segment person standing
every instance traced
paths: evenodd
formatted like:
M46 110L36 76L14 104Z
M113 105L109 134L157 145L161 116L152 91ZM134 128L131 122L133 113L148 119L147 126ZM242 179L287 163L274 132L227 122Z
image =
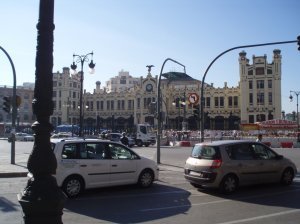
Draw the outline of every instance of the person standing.
M258 134L258 136L256 140L256 142L262 142L262 134Z
M129 145L129 141L127 137L125 132L123 132L122 135L121 140L120 138L121 143L127 146Z

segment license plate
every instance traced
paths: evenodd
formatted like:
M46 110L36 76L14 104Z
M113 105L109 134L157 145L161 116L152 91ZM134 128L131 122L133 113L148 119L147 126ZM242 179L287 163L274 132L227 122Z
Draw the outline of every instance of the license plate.
M192 171L191 170L189 174L192 175L202 177L202 173L199 173Z

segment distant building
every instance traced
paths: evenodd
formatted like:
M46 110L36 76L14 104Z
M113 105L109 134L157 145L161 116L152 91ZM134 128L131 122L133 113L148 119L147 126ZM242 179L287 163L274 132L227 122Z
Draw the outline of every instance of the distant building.
M274 119L280 119L282 115L281 104L281 51L276 48L273 52L272 62L268 63L266 55L252 57L253 63L251 64L244 51L239 53L240 81L236 87L228 87L226 81L223 87L216 87L212 84L205 84L204 99L204 129L227 130L239 129L239 124L252 123ZM96 82L96 87L92 93L84 91L83 102L84 129L92 130L111 129L117 131L125 130L130 131L135 124L148 122L156 127L157 123L156 115L149 108L150 104L157 101L157 86L158 76L153 76L150 68L145 76L133 77L123 70L116 76L107 81L105 86L101 86L101 82ZM165 128L182 130L183 125L188 129L199 130L199 122L194 115L194 110L199 104L201 81L197 80L189 80L173 81L162 79L161 85L162 95L162 112L163 124ZM65 67L62 72L53 73L53 94L54 110L50 120L54 127L63 124L79 124L80 74L70 74L70 69ZM34 122L34 117L32 113L31 103L33 99L33 89L30 83L24 83L23 87L18 87L17 93L22 99L19 116L19 122ZM12 95L12 87L0 87L1 100L4 95ZM11 117L1 109L0 122L9 121Z

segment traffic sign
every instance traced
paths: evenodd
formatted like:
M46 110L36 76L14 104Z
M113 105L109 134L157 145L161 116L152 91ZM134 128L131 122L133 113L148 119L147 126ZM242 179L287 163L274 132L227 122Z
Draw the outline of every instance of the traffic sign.
M199 102L199 95L196 93L190 93L188 97L188 99L189 103L193 105L197 105Z

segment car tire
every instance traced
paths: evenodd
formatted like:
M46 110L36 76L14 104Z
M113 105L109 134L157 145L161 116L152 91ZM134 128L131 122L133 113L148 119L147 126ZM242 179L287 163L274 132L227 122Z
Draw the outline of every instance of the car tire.
M64 182L62 188L65 193L69 198L73 198L78 196L79 194L83 192L84 188L84 186L82 178L78 176L69 176Z
M137 146L142 147L143 144L141 140L137 140Z
M226 175L221 182L220 186L219 189L220 187L220 192L226 194L231 194L235 192L237 190L238 186L238 179L235 175L229 174L230 175Z
M148 169L147 169L143 171L142 171L139 177L138 181L138 185L143 188L147 188L151 186L154 180L154 175L152 170Z
M150 144L146 143L145 146L145 147L149 147Z
M294 173L293 169L289 168L286 168L283 172L281 177L281 181L280 181L282 185L287 185L285 186L292 184L294 177Z

